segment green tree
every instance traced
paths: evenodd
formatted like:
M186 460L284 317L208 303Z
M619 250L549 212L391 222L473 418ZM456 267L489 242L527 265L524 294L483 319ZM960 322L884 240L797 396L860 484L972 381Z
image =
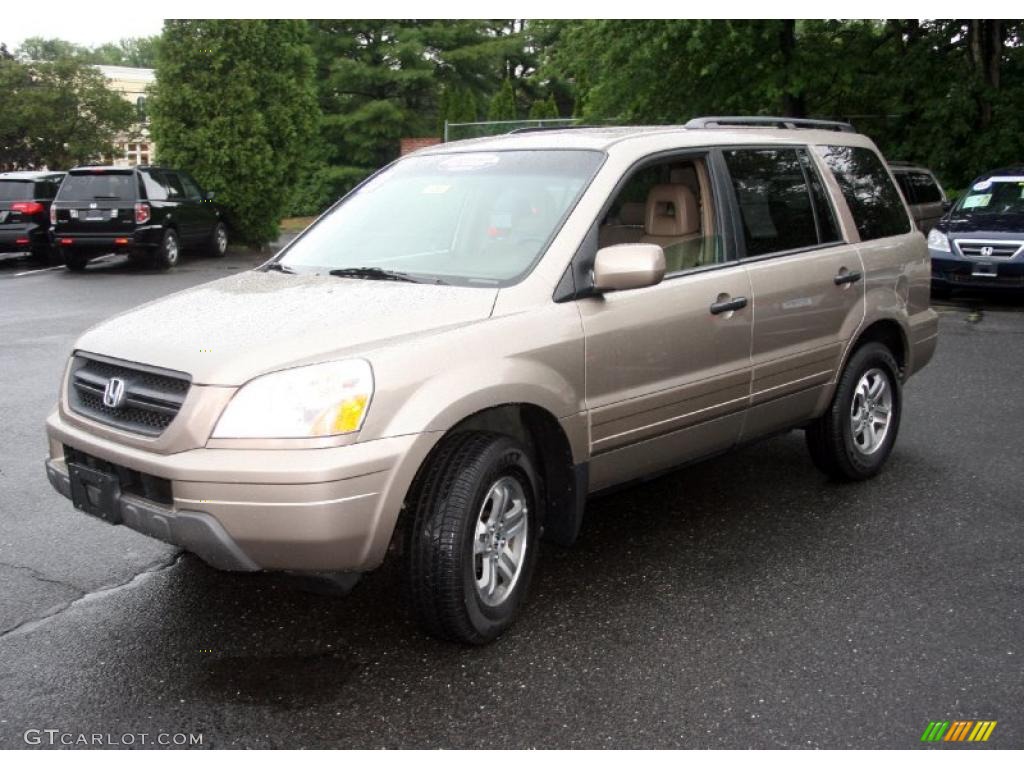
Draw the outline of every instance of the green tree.
M490 102L488 110L488 121L509 121L517 119L517 110L515 93L513 88L511 79L506 79L499 90L495 93Z
M259 246L273 239L316 135L318 114L314 80L314 62L306 22L294 20L199 20L193 21L166 21L157 59L157 85L150 101L151 129L161 162L189 170L208 188L218 191L218 201L226 208L228 221L239 239Z
M113 153L114 141L118 134L128 132L135 119L135 107L108 88L106 79L93 67L73 58L28 63L0 56L0 92L4 93L4 118L0 123L0 166L16 168L47 167L53 169L61 169L91 161Z
M948 185L963 185L976 173L1024 157L1024 24L1019 21L983 20L889 20L874 21L804 20L709 21L705 20L552 22L539 25L548 37L539 75L551 82L575 82L576 110L586 119L615 119L627 122L678 123L700 114L763 114L851 119L859 129L871 136L887 156L925 163L934 168Z
M154 67L159 36L132 38L125 38L117 42L106 43L91 48L57 38L45 38L38 36L24 39L17 52L19 59L35 61L54 61L64 58L76 58L84 63L149 68Z
M528 118L532 120L555 119L559 118L559 112L552 93L547 98L534 101L529 112Z

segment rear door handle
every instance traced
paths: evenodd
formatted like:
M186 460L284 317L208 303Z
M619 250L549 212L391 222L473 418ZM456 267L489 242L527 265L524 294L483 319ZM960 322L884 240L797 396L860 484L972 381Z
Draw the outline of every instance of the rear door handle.
M748 301L746 297L736 297L720 300L715 302L710 305L710 313L716 315L741 309L747 305Z
M850 271L848 272L841 272L834 277L834 284L837 285L851 284L859 281L862 277L862 272Z

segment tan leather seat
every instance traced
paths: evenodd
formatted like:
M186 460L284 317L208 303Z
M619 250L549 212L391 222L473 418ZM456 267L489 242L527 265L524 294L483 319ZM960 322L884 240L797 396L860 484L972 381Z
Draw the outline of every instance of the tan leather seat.
M648 194L645 215L645 233L641 242L660 245L665 251L667 273L697 266L700 262L703 245L700 218L696 199L691 189L683 184L662 184L652 187Z
M635 243L640 241L644 234L644 221L646 208L644 203L627 202L622 204L619 210L616 223L607 224L601 227L599 233L599 247L628 243Z

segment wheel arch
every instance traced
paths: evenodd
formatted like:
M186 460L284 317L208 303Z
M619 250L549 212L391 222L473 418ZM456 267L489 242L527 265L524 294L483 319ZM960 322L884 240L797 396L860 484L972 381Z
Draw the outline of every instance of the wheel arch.
M442 449L444 442L453 435L471 431L490 432L509 436L521 442L529 448L535 463L540 483L541 519L545 539L568 547L575 541L581 524L588 484L587 463L574 463L571 440L561 421L548 409L531 402L511 402L486 407L466 416L449 428L422 461L407 493L415 493L422 474ZM403 518L409 506L406 502L395 530L392 549L402 540L401 532L409 522Z

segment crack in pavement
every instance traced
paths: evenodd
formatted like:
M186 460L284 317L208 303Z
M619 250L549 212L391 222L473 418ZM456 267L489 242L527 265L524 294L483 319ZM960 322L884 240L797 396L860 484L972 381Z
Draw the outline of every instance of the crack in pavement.
M185 552L180 552L134 575L128 580L115 584L103 586L85 593L79 588L69 584L40 576L34 569L24 566L4 565L29 571L40 580L72 587L81 594L75 599L59 604L40 615L27 619L12 627L0 632L0 640L29 633L58 617L80 603L105 596L131 587L137 583L147 580L156 574L169 569L180 563L184 557Z
M35 579L42 582L63 586L78 592L81 597L86 593L81 587L69 582L47 576L33 567L11 563L0 562L0 568L8 568L27 572Z

